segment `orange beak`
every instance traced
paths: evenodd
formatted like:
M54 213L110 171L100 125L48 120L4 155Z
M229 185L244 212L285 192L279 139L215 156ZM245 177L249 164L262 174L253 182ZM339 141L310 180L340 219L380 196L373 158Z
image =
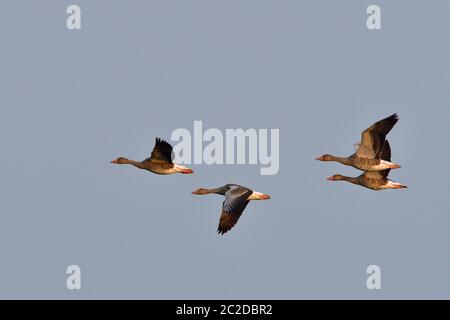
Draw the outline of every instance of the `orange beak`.
M323 161L321 160L323 160L323 156L319 156L321 157L317 157L315 160Z
M118 160L116 159L111 161L110 162L110 163L117 164L118 164Z
M266 194L265 193L262 197L261 195L261 200L266 200L271 199L271 196Z

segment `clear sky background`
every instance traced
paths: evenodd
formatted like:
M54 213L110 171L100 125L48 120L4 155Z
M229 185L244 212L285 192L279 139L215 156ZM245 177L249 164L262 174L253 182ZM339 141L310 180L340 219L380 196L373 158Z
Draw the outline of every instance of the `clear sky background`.
M450 118L449 1L315 1L204 1L75 1L82 9L82 31L66 30L66 7L74 1L0 1L0 125L1 147L0 185L0 298L366 298L450 298L450 232L448 127ZM130 167L110 165L109 161L121 155L141 161L150 154L156 136L168 139L175 128L192 129L194 120L202 120L205 128L280 128L280 172L274 176L259 176L259 167L247 165L194 165L195 175L159 176ZM401 119L389 135L394 161L403 167L390 173L392 179L408 185L409 189L376 192L349 184L327 182L325 178L336 173L358 176L357 169L313 160L323 153L350 155L364 128L396 111ZM272 195L272 200L250 203L236 227L224 236L215 234L223 198L215 195L200 197L189 194L197 187L216 187L227 183L238 183ZM382 31L369 31L366 27L366 8L374 2L382 7ZM67 291L65 268L74 263L82 268L82 291ZM366 268L373 263L382 269L382 291L369 291L366 287Z

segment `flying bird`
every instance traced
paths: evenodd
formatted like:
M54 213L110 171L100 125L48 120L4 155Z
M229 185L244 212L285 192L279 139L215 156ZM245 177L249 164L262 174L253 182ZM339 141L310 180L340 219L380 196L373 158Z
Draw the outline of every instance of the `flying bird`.
M391 130L398 120L397 114L394 114L386 118L375 123L367 129L362 132L361 141L357 150L355 153L348 157L339 157L328 154L323 155L315 159L321 161L334 161L351 166L363 171L377 171L400 168L401 166L384 159L382 159L381 154L385 146L386 140L386 136Z
M156 140L155 145L150 157L142 161L138 161L130 160L124 157L120 157L110 162L116 164L129 164L141 169L147 170L156 174L167 175L177 173L188 174L192 174L193 170L183 166L176 164L172 162L172 152L173 148L169 143L157 137Z
M407 188L407 186L401 184L388 179L390 168L385 170L377 171L367 171L357 177L349 177L338 174L332 176L326 179L332 181L345 181L365 187L376 191L380 190L389 189L398 189ZM388 142L386 139L381 155L382 160L390 161L391 155L391 150Z
M197 195L214 194L225 195L225 200L222 206L222 211L217 231L218 233L223 235L235 225L246 207L251 200L267 200L271 198L269 195L254 191L248 188L234 184L227 184L222 187L214 189L209 189L201 188L194 191L191 193Z

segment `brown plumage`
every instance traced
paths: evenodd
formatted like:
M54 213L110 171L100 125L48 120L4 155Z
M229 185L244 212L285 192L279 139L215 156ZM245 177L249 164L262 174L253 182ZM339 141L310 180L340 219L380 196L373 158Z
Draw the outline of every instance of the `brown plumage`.
M345 181L365 187L373 190L396 189L407 188L407 186L395 182L388 179L390 168L385 170L371 172L367 171L357 177L349 177L338 174L330 177L326 180L335 181ZM383 148L380 152L380 156L382 160L390 161L391 155L391 151L390 146L388 141L386 140Z
M220 234L224 234L234 227L248 204L252 200L265 200L270 199L270 196L268 195L253 191L251 189L234 184L228 184L222 187L213 189L207 189L201 188L194 191L192 193L197 195L214 194L225 195L225 200L222 205L222 210L217 231Z
M358 149L355 153L348 157L337 157L332 155L326 154L315 159L317 160L324 161L335 161L347 165L352 166L360 170L367 171L379 171L389 169L401 168L399 167L401 166L381 158L381 153L385 145L386 135L390 132L394 125L398 122L398 117L396 113L386 118L375 123L367 129L362 132L361 139Z
M155 145L152 152L150 157L142 161L138 161L130 160L124 157L120 157L110 162L116 164L129 164L134 166L140 169L146 170L152 172L156 174L164 175L178 173L187 174L191 174L194 172L192 170L186 167L173 163L172 158L172 152L173 148L169 143L159 138L156 138Z

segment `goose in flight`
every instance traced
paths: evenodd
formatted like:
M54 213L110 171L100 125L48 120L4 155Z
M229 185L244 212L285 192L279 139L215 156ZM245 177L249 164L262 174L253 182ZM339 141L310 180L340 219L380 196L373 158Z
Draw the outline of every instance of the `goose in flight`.
M222 211L218 227L217 232L222 235L234 227L250 200L266 200L272 198L268 195L257 192L245 187L234 184L227 184L222 187L214 189L207 189L201 188L194 191L191 193L197 195L214 194L225 195L225 200L222 206Z
M186 167L176 164L172 162L172 146L167 142L157 137L156 140L155 145L150 157L142 161L138 161L130 160L124 157L120 157L110 162L116 164L129 164L141 169L147 170L156 174L165 175L177 173L187 174L191 174L194 172L192 170Z
M332 176L326 179L332 181L345 181L365 187L376 191L380 190L389 189L398 189L407 188L407 186L401 184L388 179L390 169L386 169L379 171L367 171L357 177L349 177L338 174ZM388 142L386 139L383 150L381 153L381 159L388 161L390 161L391 154L391 150Z
M386 135L389 133L398 120L397 114L394 114L386 118L375 123L363 132L362 131L361 140L357 152L348 157L339 157L328 154L323 155L315 159L317 160L322 161L334 161L351 166L363 171L377 171L400 168L400 165L391 162L381 158L381 154L385 144Z

